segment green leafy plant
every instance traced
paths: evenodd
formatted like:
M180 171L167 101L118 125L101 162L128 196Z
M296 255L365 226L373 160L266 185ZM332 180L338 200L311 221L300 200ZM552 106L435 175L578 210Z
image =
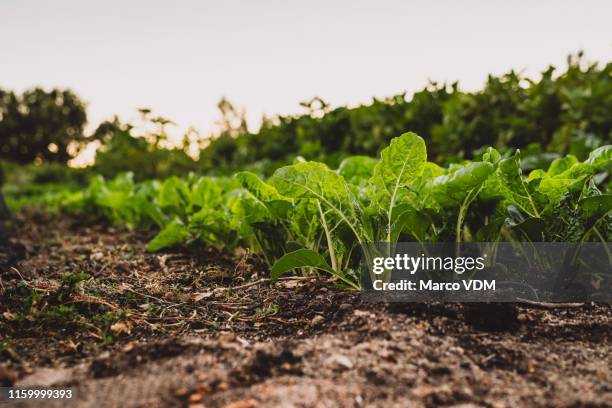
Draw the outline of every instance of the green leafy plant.
M377 159L360 156L346 158L335 171L323 163L299 160L293 164L278 168L267 181L252 172L240 172L229 178L202 177L193 175L136 183L128 172L110 180L95 176L84 191L71 192L64 202L67 209L97 213L130 228L156 228L159 232L148 244L148 250L157 251L175 245L194 243L226 248L242 246L262 255L270 266L273 280L292 270L333 275L342 286L353 289L360 288L358 276L360 256L356 248L366 248L368 243L384 242L387 255L392 254L394 244L401 241L431 242L502 241L609 241L612 234L611 214L612 202L608 189L612 156L612 146L603 146L593 150L583 162L571 154L555 159L546 167L524 172L519 151L505 155L493 148L484 149L481 160L465 161L441 167L429 160L425 141L414 133L405 133L391 141ZM365 250L366 260L375 255Z

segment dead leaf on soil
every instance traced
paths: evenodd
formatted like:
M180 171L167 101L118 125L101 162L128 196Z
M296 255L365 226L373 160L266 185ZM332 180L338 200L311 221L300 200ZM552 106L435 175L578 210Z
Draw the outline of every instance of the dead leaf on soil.
M320 315L316 315L312 320L310 324L314 327L319 325L325 321L325 319L324 317Z
M130 342L126 344L121 350L125 353L129 352L134 349L134 342Z
M131 328L129 324L130 323L122 322L117 322L110 326L110 328L111 332L116 335L124 334L128 335L131 334Z
M299 287L297 286L303 285L303 283L296 279L297 280L280 280L278 283L279 286L289 289L293 289Z
M196 293L195 292L192 296L192 301L194 302L198 302L202 300L210 297L213 296L213 292L211 291L208 292Z
M345 355L339 354L335 354L331 356L327 360L326 364L334 369L348 369L348 370L352 369L354 365L351 359Z

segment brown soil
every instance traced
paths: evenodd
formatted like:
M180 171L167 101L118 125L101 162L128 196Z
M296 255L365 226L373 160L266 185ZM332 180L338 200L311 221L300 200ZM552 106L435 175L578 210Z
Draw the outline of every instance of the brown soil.
M73 386L76 393L75 407L220 407L317 406L478 407L612 407L612 308L608 305L586 305L580 308L549 310L518 307L518 318L513 319L515 309L490 305L476 314L492 310L493 320L516 320L513 324L480 325L473 322L474 309L457 305L391 304L364 304L359 295L337 290L331 281L292 277L270 285L263 262L243 251L231 254L198 246L151 255L143 249L149 236L112 227L95 220L56 217L30 212L14 221L10 239L0 242L0 385ZM87 273L85 280L70 288L64 273ZM72 306L68 312L58 306ZM482 331L485 326L498 331Z

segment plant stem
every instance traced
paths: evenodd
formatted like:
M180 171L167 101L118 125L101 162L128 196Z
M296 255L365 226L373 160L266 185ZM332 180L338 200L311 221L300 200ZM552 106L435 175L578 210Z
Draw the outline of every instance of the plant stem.
M326 236L327 243L330 256L332 269L335 271L338 271L337 261L330 232L321 206L319 200L316 200L318 209L321 217L322 223Z

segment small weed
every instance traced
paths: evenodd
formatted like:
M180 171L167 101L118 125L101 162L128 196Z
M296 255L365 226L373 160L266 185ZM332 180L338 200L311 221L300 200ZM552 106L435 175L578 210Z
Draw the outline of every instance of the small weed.
M72 299L76 293L76 292L81 290L82 283L88 278L88 275L82 272L73 273L67 272L62 275L62 282L60 286L54 294L50 296L49 301L50 304L59 304L64 303Z
M272 302L262 307L255 310L254 318L255 320L259 320L269 316L272 316L278 313L279 309L278 303Z

